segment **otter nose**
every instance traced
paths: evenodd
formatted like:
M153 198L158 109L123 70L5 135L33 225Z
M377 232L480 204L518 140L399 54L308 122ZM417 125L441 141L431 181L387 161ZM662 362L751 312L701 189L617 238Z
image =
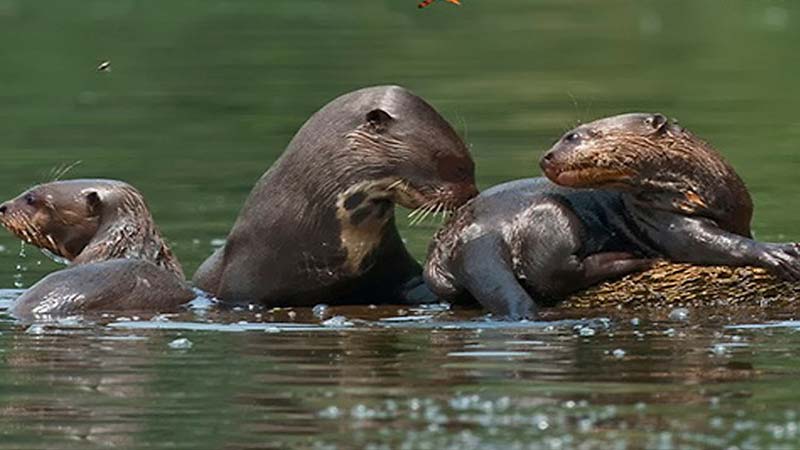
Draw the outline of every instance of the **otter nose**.
M4 204L0 205L0 214L4 214L7 212L8 208L8 207L7 203L2 203Z
M552 151L547 151L542 157L540 161L540 165L543 167L548 165L553 162L554 156L554 155Z

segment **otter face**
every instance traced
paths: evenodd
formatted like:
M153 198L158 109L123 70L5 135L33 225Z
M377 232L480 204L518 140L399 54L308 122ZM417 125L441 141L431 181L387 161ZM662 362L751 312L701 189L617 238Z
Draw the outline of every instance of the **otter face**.
M602 119L580 126L567 132L541 159L540 165L546 176L557 184L570 187L583 188L615 187L625 189L640 187L645 180L652 181L654 176L667 169L669 157L665 151L675 140L684 136L684 130L661 114L634 113L620 115Z
M0 224L21 239L38 247L43 248L57 255L70 260L74 259L91 240L98 230L100 198L97 192L80 181L58 181L37 186L0 205Z
M429 105L420 98L401 88L391 88L381 103L382 107L369 110L364 114L362 124L348 135L351 150L357 152L359 180L370 179L373 184L373 193L379 190L390 200L410 209L423 209L440 212L454 210L478 193L474 176L474 163L466 146L449 124Z

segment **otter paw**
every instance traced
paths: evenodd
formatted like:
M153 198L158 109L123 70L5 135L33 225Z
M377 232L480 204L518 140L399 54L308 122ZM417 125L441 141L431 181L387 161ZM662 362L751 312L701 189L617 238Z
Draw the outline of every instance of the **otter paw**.
M786 244L767 244L761 256L762 266L780 278L789 281L800 281L800 244L796 243L788 243Z

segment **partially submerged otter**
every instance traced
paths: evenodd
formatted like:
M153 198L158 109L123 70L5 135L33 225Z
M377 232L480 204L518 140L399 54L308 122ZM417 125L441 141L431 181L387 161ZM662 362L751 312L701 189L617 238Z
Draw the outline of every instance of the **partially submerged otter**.
M70 180L52 182L36 186L0 206L0 224L25 241L71 262L69 268L48 275L25 292L15 303L12 311L19 316L63 314L91 311L169 311L194 298L194 294L185 283L181 266L162 237L141 194L129 184L112 180Z
M750 239L751 200L742 180L714 149L660 114L625 114L582 125L564 135L542 159L541 166L548 178L521 180L494 187L464 206L437 236L431 246L424 276L434 291L445 298L458 298L468 293L493 313L515 319L535 316L537 302L550 303L599 282L648 268L655 258L704 265L759 266L786 280L800 281L800 249L797 244L760 243Z
M394 224L394 207L396 203L408 208L453 210L478 193L474 183L474 164L465 145L448 123L424 100L405 89L395 86L382 86L358 90L335 99L312 116L296 134L281 157L259 180L246 201L224 247L215 252L198 270L193 279L197 286L230 303L259 303L271 306L300 306L321 303L396 303L416 300L421 283L421 267L407 252Z

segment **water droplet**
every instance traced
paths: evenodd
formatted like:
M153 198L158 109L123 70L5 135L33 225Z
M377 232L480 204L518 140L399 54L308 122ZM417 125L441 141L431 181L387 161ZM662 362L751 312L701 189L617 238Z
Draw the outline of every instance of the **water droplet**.
M329 314L329 306L325 304L318 304L314 306L312 310L312 314L319 319L322 319Z
M689 316L689 310L686 308L676 308L671 311L669 315L669 319L673 321L684 321L688 320Z
M192 348L193 344L189 339L185 338L178 338L169 343L168 346L173 349L187 349Z
M347 320L347 318L343 316L335 316L320 323L327 327L349 327L353 326L353 323Z

